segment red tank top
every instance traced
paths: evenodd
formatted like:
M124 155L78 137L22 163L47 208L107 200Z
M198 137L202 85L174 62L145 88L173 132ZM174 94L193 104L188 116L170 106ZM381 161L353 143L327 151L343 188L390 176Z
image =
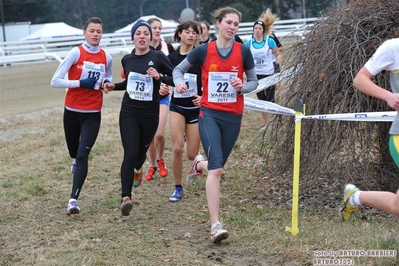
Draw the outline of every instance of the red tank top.
M91 90L83 88L68 88L66 93L65 102L65 106L73 109L82 110L95 111L93 110L100 111L103 103L103 94L102 90ZM73 65L71 67L68 72L68 79L73 80L80 80L81 78L83 62L85 61L97 64L103 64L107 67L107 59L105 51L101 49L98 53L94 54L88 52L81 46L79 46L80 54L78 61Z
M236 102L210 102L208 98L209 96L209 72L232 72L237 73L237 77L243 80L243 75L244 71L243 66L241 46L243 44L234 41L231 54L228 58L224 59L220 57L217 51L216 42L214 42L210 42L208 45L207 53L205 61L202 67L202 78L203 92L201 100L201 106L211 109L221 111L238 114L242 114L244 110L244 100L242 95L236 95Z

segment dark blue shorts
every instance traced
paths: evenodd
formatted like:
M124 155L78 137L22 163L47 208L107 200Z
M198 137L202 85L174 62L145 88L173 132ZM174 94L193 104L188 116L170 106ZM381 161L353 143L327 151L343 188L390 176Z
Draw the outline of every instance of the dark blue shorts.
M171 112L175 112L181 114L186 120L186 124L193 124L198 123L198 119L200 107L193 107L189 108L180 106L170 102L169 109Z

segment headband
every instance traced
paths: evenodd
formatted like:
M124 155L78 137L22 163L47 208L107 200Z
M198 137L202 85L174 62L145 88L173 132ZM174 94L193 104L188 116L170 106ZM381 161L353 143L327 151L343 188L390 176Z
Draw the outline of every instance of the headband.
M253 27L255 27L255 25L261 25L263 29L263 33L265 33L266 29L266 26L264 22L260 20L256 20L258 21L255 21Z

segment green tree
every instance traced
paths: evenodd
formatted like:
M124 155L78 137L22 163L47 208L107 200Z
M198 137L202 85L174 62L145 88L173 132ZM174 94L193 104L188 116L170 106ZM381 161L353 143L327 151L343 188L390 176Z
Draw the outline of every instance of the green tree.
M33 23L42 23L40 22L54 19L52 11L51 13L52 8L48 0L3 0L4 18L4 22L15 22L30 21Z

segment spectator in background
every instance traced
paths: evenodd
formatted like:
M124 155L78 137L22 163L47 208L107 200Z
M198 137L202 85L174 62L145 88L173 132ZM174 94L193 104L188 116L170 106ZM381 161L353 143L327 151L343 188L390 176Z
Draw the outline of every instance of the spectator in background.
M95 142L99 132L101 121L101 112L103 101L103 93L102 89L103 83L112 81L112 57L99 47L103 32L103 24L101 19L97 17L92 17L86 21L83 32L85 39L83 44L72 49L58 67L53 76L51 82L51 87L63 88L67 88L65 99L65 104L63 120L65 137L69 154L73 161L71 165L71 170L73 177L72 191L70 197L67 207L67 214L80 214L80 208L77 201L88 173L88 160L89 154ZM103 91L107 94L107 89ZM68 72L68 78L65 77Z

